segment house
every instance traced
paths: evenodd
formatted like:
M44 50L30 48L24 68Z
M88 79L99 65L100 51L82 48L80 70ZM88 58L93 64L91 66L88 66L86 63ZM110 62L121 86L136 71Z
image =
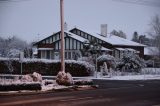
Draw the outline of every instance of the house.
M81 52L83 49L85 42L89 42L93 40L94 39L103 47L100 49L106 53L109 53L117 58L121 58L124 52L133 52L137 53L140 57L143 57L144 55L144 47L145 45L140 44L117 36L111 35L107 33L107 26L108 25L104 24L102 25L101 26L101 31L100 35L99 33L90 32L83 30L79 28L74 28L68 31L66 30L64 31L65 47L65 59L77 59L77 58L82 56L82 54ZM61 32L60 31L56 33L55 33L52 35L34 44L35 47L36 45L38 52L38 58L51 59L60 59L60 55L61 45L60 40L61 42L61 35L60 37ZM66 27L65 29L67 29Z
M158 48L156 47L152 47L148 46L144 48L144 59L146 60L155 59L153 58L158 58L159 53L160 55Z

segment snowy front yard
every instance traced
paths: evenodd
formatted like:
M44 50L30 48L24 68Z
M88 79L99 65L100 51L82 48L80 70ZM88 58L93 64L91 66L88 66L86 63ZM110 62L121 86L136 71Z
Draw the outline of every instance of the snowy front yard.
M98 73L97 76L83 77L73 77L74 81L74 84L69 86L59 85L57 83L55 79L54 80L55 76L52 76L52 79L42 79L42 77L40 74L36 73L20 76L22 75L10 75L9 74L10 78L12 77L14 79L7 79L5 78L7 75L1 75L0 76L0 91L18 91L22 92L26 90L29 90L26 92L34 91L38 91L43 92L48 91L65 90L74 90L78 88L89 87L91 87L93 84L93 79L111 80L160 80L160 68L146 68L148 69L144 69L139 73L135 73L117 72L113 72L113 73L106 76L103 76ZM45 76L45 78L51 78L51 76Z
M74 80L73 84L72 84L69 86L60 85L56 82L57 81L53 79L49 80L48 79L42 80L42 76L39 74L35 72L32 74L30 74L17 76L12 77L15 79L7 79L3 77L0 78L0 91L1 93L5 91L6 92L11 91L26 92L26 90L30 92L31 91L36 91L34 92L40 91L38 92L52 91L56 91L60 90L58 91L69 90L78 90L78 88L83 88L81 87L90 88L88 87L92 88L93 84L93 81L91 80Z
M154 80L158 79L156 80L160 79L160 75L128 75L124 76L113 76L111 77L105 76L99 79L112 80Z

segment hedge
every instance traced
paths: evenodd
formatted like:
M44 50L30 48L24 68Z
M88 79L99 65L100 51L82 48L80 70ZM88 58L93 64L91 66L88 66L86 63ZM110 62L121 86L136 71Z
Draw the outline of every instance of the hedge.
M51 60L41 59L24 59L23 62L23 74L30 74L34 72L40 73L42 75L49 75L53 76L57 75L57 74L60 70L61 69L61 65L60 61ZM93 75L94 67L90 64L89 63L82 61L69 60L65 61L65 71L71 73L72 76L90 76L92 73ZM20 74L20 71L21 67L20 63L18 59L0 59L0 74ZM10 72L8 67L7 66L6 62L10 62L12 67L13 67L13 72Z
M21 83L23 84L18 84L14 85L16 84L6 85L1 85L0 83L0 91L13 91L26 90L41 90L41 84L39 83L29 83L31 84Z

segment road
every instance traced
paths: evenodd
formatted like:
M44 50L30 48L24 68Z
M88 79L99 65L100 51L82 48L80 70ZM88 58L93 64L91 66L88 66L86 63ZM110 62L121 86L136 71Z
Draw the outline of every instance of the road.
M149 81L112 81L98 80L94 80L95 83L100 85L99 89L90 90L63 92L57 92L41 94L20 95L16 96L15 95L5 96L0 96L0 106L160 106L160 82L159 80Z

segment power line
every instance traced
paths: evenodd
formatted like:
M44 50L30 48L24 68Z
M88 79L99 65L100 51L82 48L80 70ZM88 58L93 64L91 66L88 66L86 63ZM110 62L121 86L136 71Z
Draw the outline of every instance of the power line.
M160 2L156 1L158 2L155 1L151 1L141 0L133 0L135 1L131 0L133 1L129 0L111 0L113 1L120 2L133 4L140 5L149 6L156 7L160 7Z

